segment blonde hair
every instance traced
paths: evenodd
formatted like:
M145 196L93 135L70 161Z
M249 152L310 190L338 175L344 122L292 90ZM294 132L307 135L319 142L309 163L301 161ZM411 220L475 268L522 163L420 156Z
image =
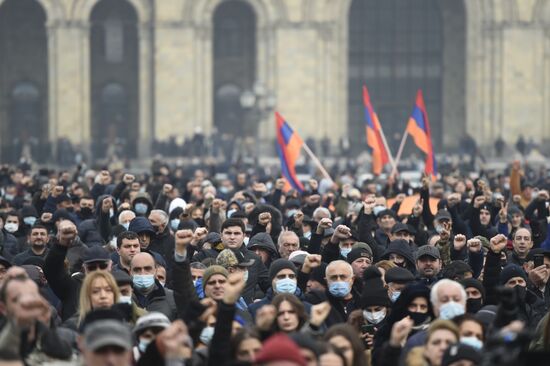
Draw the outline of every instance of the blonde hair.
M91 293L92 286L94 281L99 278L104 279L112 290L114 295L114 303L118 303L120 296L120 291L115 279L110 272L102 270L96 270L98 271L93 271L87 274L85 277L80 290L79 301L79 310L78 323L80 324L88 313L92 310Z

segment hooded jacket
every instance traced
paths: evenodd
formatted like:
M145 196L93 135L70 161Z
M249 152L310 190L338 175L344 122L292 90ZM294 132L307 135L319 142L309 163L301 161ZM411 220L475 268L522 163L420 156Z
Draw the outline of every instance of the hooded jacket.
M389 259L390 254L397 254L405 258L405 268L412 272L414 275L416 272L416 268L414 259L412 251L409 244L406 240L398 239L391 242L386 250L380 259L387 260Z
M270 235L264 232L261 232L251 237L247 245L247 248L252 251L256 248L265 249L269 254L269 259L265 266L267 266L275 259L279 257L277 250L273 241Z
M79 238L89 246L93 246L97 245L101 246L105 244L110 240L112 228L112 224L110 214L109 212L105 213L101 209L104 200L108 198L112 199L114 204L114 199L111 195L103 195L98 198L96 204L94 218L92 219L84 220L78 227ZM113 220L117 217L117 212L116 205L113 204Z

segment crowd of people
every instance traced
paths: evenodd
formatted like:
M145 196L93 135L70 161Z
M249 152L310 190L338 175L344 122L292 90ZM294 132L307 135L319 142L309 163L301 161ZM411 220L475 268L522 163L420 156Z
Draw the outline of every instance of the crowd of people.
M548 365L550 352L550 182L545 170L537 176L516 160L501 174L481 174L475 179L454 170L434 181L425 176L420 182L407 182L396 175L385 180L360 182L349 175L305 182L303 191L290 189L284 178L237 173L224 177L199 169L187 171L162 164L153 165L150 174L76 168L62 171L34 170L29 166L1 166L0 176L0 361L10 365L148 365L393 366Z

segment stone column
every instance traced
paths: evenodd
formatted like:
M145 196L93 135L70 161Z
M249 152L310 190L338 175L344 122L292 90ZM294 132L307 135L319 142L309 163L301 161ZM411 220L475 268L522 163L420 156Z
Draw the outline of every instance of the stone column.
M49 139L53 144L53 153L56 154L56 142L58 138L64 137L70 140L75 146L79 147L85 152L89 152L90 128L90 67L89 44L89 28L88 24L64 21L55 21L47 24L48 41L49 95Z
M153 50L151 42L151 28L149 23L143 23L138 26L139 54L139 69L138 73L139 83L139 95L138 99L139 109L139 123L138 158L142 159L150 157L151 153L151 146L152 142L155 137L155 132L153 129L153 109L154 105L153 96L153 79L152 68L153 56L152 54Z

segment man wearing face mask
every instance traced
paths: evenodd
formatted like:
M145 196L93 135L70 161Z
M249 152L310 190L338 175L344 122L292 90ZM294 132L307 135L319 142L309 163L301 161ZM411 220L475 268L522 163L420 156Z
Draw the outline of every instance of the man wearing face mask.
M147 347L150 343L155 341L157 334L170 326L170 320L163 314L159 312L151 312L141 317L140 317L133 329L133 333L138 341L137 345L133 349L134 360L138 361L141 356L145 353Z
M5 230L4 226L5 224L5 216L0 213L0 242L2 245L0 248L0 255L11 261L16 254L17 256L17 249L18 245L17 240L12 234Z
M171 257L175 246L174 236L170 233L169 224L169 216L164 210L152 210L148 218L155 232L154 236L151 240L149 247L150 250L157 252L162 255L167 262Z
M101 246L109 242L112 235L112 225L116 224L116 207L113 196L107 195L101 195L97 201L95 211L95 218L83 221L78 227L79 236L84 242L90 246L98 245Z
M465 289L466 293L467 293L466 312L471 314L475 314L484 306L485 302L485 289L480 281L476 279L472 278L468 278L461 281L460 282Z
M133 212L134 211L138 217L148 217L150 212L153 208L153 204L148 194L146 193L138 193L132 201Z
M508 288L513 288L516 292L518 313L517 314L518 320L525 322L526 326L534 329L546 313L546 309L544 301L535 294L534 292L527 288L527 276L524 270L520 267L513 264L509 264L503 268L500 274L500 284Z
M83 196L85 197L80 198L78 202L77 209L75 213L77 220L77 225L86 220L92 219L94 214L94 201L92 197L88 196Z
M430 300L436 319L451 320L455 317L465 314L467 297L466 293L462 285L458 282L447 279L442 279L433 285L430 291ZM424 344L427 336L426 330L422 330L417 333L408 339L403 350L404 354L406 354L414 347Z
M258 309L265 305L271 304L274 296L278 294L287 293L296 295L304 304L309 314L309 312L311 305L305 301L305 297L300 289L297 285L297 270L295 266L291 261L284 259L276 259L271 265L269 271L269 278L271 282L271 288L268 289L265 297L260 300L250 304L249 309L250 312L254 318Z
M132 258L130 272L133 282L133 301L141 307L149 311L158 311L162 313L172 320L175 319L177 314L173 291L165 288L155 279L156 269L155 261L152 255L148 253L138 253Z
M349 315L352 311L359 308L359 304L360 294L352 290L354 278L352 265L342 260L337 260L328 264L326 268L325 275L327 283L327 290L323 292L315 289L306 295L306 300L314 305L328 300L331 305L331 310L325 321L325 325L328 327L335 324L346 322Z

